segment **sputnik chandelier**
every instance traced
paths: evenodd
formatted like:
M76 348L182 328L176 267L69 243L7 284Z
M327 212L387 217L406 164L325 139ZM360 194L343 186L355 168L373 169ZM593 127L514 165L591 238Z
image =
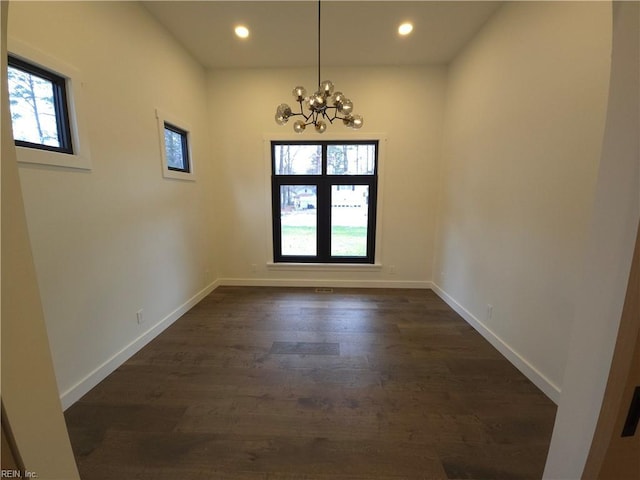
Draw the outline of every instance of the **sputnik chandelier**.
M353 114L353 103L341 91L334 91L334 85L330 80L320 81L321 12L320 0L318 4L318 79L319 89L308 97L305 87L300 86L294 87L292 94L299 106L299 112L294 112L288 104L282 103L277 108L275 116L276 124L285 125L291 117L299 116L303 117L293 121L293 128L296 133L303 133L308 125L313 125L317 133L323 133L327 127L327 120L331 125L336 120L341 120L348 127L355 129L361 128L363 124L363 116Z

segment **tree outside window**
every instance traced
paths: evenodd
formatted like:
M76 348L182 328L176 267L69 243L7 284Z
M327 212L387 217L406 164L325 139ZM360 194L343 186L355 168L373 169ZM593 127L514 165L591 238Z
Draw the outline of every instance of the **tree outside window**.
M66 99L66 82L64 78L17 58L10 57L7 71L10 107L14 138L16 145L71 153L71 138Z

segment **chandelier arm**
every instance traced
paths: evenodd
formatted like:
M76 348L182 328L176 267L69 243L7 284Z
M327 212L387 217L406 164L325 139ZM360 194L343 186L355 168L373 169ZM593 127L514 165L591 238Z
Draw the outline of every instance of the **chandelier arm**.
M304 125L310 125L315 124L314 112L310 112L308 115L303 112L305 111L303 111L298 115L302 115L305 121Z
M337 106L332 108L334 108L334 115L333 117L334 121L336 119L342 120L345 118L338 116L339 111Z
M327 107L325 110L325 118L331 123L329 124L333 124L333 122L337 117L337 107ZM327 109L328 110L331 109L333 110L333 117L331 117L329 113L326 113Z
M303 100L299 100L298 102L300 107L300 113L294 114L296 115L300 115L304 117L306 123L304 124L307 125L308 125L309 120L312 116L311 112L309 115L308 115L304 113L303 102Z
M334 119L345 120L347 120L351 117L345 116L340 116L337 114L337 110L336 108L336 112L334 116Z

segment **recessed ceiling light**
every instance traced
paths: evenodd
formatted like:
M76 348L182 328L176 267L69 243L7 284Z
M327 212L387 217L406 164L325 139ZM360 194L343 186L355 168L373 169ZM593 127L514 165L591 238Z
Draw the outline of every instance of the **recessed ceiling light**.
M242 25L240 25L235 27L235 34L240 38L246 38L249 36L249 32L248 28Z
M411 33L413 29L413 25L409 22L405 22L400 25L398 29L398 33L403 36L405 36Z

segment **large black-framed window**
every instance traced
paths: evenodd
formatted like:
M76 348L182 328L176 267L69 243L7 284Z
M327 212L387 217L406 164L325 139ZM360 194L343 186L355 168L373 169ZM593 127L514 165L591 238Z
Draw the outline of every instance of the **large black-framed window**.
M348 263L373 264L375 259L376 219L378 180L378 140L350 141L271 141L273 243L274 262L315 263Z
M64 77L14 56L8 55L8 80L10 107L15 145L20 146L69 154L73 154L73 150L66 81Z

